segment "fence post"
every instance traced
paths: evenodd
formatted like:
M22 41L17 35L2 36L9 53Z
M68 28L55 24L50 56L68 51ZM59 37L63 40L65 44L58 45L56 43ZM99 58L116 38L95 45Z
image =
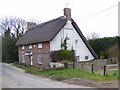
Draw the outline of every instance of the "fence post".
M106 73L106 65L104 65L104 69L103 74L105 77Z
M75 67L75 63L73 61L73 70Z
M68 63L66 62L64 63L66 70L68 67Z
M91 70L92 68L92 73L94 73L94 65L92 63Z
M82 64L82 69L83 67L83 62Z

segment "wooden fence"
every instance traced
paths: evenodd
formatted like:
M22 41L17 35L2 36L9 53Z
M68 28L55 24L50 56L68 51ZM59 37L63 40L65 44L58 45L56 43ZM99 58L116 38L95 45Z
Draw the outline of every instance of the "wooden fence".
M87 71L93 73L103 75L107 75L107 71L114 70L118 70L118 64L113 64L109 65L105 64L99 65L101 64L94 64L88 63L90 64L86 63L88 64L84 63L75 63L77 62L70 63L66 63L68 62L64 63L65 70L66 69L71 68L75 69L73 68L79 68Z

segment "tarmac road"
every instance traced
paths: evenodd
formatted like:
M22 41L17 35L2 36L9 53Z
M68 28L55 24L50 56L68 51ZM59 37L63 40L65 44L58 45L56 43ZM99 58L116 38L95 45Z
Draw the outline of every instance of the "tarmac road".
M47 78L40 77L33 75L25 73L23 70L10 65L11 64L8 64L2 63L2 88L88 88L90 87L82 86L77 86L61 82L51 80Z
M0 61L0 90L2 89L2 63Z

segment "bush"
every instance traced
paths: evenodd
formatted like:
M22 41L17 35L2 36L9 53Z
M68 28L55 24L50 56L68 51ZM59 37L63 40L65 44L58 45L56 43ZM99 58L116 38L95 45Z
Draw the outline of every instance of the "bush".
M67 60L68 61L74 61L75 60L74 56L74 52L73 51L65 50L60 50L58 51L52 51L50 57L51 57L51 61L54 62L59 62Z

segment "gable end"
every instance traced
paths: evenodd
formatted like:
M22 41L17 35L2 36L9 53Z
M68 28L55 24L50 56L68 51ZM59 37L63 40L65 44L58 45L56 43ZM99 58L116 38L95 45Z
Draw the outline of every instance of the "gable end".
M85 44L95 59L98 59L98 56L97 55L92 48L86 39L77 25L73 19L72 20L72 24L75 29Z

